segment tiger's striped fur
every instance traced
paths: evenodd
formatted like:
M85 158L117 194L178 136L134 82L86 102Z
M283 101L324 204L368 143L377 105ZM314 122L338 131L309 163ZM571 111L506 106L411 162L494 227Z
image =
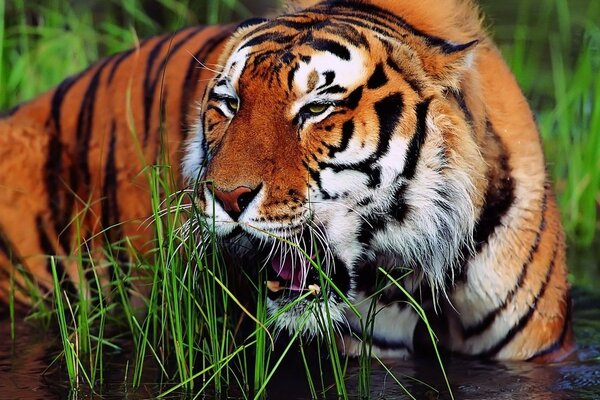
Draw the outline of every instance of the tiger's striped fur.
M182 143L193 124L192 115L208 81L214 73L201 65L214 65L233 27L193 27L171 34L148 39L140 43L139 47L107 58L61 83L57 88L5 113L0 121L0 300L7 300L10 269L12 264L23 266L39 286L47 290L52 287L49 255L59 255L58 270L69 277L71 282L78 282L77 261L69 262L70 257L83 241L77 237L78 230L85 239L94 238L93 243L99 245L106 237L111 243L129 236L141 251L152 237L151 230L141 223L151 215L148 182L143 170L158 159L161 132L165 132L164 147L178 172ZM21 303L27 302L28 289L22 277L17 273L17 296ZM159 117L163 108L164 117Z
M43 96L10 113L0 124L0 139L11 149L0 164L0 185L17 189L0 194L3 267L11 261L25 264L41 282L48 282L47 261L36 254L69 254L74 239L67 223L80 209L77 199L95 199L83 232L91 235L108 224L128 220L121 235L139 234L136 222L150 213L143 199L147 187L135 179L141 167L129 140L132 124L148 164L156 160L160 107L164 106L171 160L181 160L179 150L190 123L194 126L183 161L183 174L189 184L197 185L197 203L233 257L260 258L287 290L270 295L269 308L275 313L314 280L314 272L297 250L272 236L298 243L311 256L322 258L325 271L364 315L369 304L365 301L376 289L378 265L401 277L404 266L415 271L400 280L406 289L420 299L433 318L442 344L449 350L466 355L502 359L560 360L574 348L571 329L564 239L554 198L548 182L539 136L531 112L512 75L483 28L477 8L469 0L346 0L304 4L275 19L252 21L238 28L224 44L231 31L223 27L178 32L169 46L167 37L149 39L138 50L109 58ZM421 348L422 325L399 291L389 287L380 295L372 340L380 356L406 357ZM343 332L340 344L349 355L359 352L360 322L331 290L327 305ZM317 315L326 304L305 301L283 314L277 322L280 329L299 329L300 316L310 306L315 314L301 328L313 333L318 331ZM7 172L24 157L19 148L37 150L27 162L28 176L11 178ZM194 71L194 61L185 48L204 61L222 66L214 80L208 71ZM131 114L127 112L128 87L131 92ZM164 104L158 104L158 90L164 90ZM193 112L196 102L201 100L200 113ZM165 69L164 87L157 83Z

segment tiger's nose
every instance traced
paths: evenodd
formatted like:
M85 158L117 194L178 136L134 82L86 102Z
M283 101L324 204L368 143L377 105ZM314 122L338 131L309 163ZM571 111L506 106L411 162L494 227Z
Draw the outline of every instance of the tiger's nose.
M262 185L260 185L254 189L244 186L240 186L233 190L229 191L219 189L217 186L207 183L207 188L213 193L216 200L226 212L230 215L233 220L237 221L238 218L256 196L260 190Z

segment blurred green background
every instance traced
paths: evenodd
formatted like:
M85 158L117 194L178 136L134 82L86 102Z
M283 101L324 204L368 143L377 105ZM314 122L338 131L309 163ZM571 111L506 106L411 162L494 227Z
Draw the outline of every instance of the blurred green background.
M600 81L600 0L509 0L505 1L481 0L480 4L487 16L487 24L520 83L535 112L544 141L549 170L555 185L565 227L571 244L570 255L575 265L572 280L583 284L598 276L600 253L594 243L598 244L600 197ZM274 12L279 6L274 0L9 0L0 0L0 110L30 98L55 85L67 76L80 70L101 57L133 46L138 39L159 33L172 31L188 25L226 22Z

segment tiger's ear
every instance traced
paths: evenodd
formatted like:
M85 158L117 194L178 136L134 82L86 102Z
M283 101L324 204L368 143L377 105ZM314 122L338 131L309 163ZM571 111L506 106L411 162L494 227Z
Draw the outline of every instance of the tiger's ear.
M475 50L479 40L473 40L463 44L451 44L447 42L440 46L430 47L422 56L425 71L435 80L445 87L452 88L458 88L462 77L468 70L472 68L475 58Z

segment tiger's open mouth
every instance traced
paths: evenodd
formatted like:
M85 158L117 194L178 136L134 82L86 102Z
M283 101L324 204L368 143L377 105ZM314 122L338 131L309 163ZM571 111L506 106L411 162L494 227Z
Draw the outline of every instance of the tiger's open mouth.
M309 290L315 296L319 296L321 289L321 281L318 270L320 258L318 252L311 252L312 254L303 254L295 252L285 252L280 250L273 253L270 259L266 261L267 267L267 280L268 296L272 301L283 296L293 298L297 297Z
M325 297L331 297L335 300L340 300L339 292L346 294L349 288L348 281L348 273L345 269L343 263L317 243L313 243L310 249L291 248L287 246L280 247L264 257L267 274L267 280L266 285L268 290L267 294L270 300L293 300L309 292L320 301ZM335 285L335 289L330 286Z
M326 320L336 324L344 323L346 304L353 296L352 289L354 285L350 268L336 253L337 249L309 228L298 230L292 234L278 235L271 233L260 237L251 230L240 227L222 239L221 244L233 261L238 260L240 266L249 266L253 272L249 275L258 277L255 273L262 274L263 282L255 282L264 286L267 300L266 306L269 314L276 317L273 326L278 330L285 330L290 333L302 332L309 337L324 334L326 328L323 324Z

